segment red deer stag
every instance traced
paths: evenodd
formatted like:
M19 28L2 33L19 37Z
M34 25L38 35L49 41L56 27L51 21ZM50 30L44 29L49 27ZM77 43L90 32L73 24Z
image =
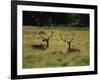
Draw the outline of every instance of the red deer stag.
M61 31L60 34L62 41L64 41L65 44L67 48L67 51L68 53L73 52L80 52L80 49L75 48L71 48L71 43L74 38L75 34L76 33L73 33L72 38L69 40L65 40L63 37Z
M40 32L39 34L42 39L43 42L45 42L44 44L40 43L42 44L34 44L33 43L32 48L41 49L45 49L49 47L49 41L53 34L53 33L52 31L51 35L47 36L49 37L44 37Z

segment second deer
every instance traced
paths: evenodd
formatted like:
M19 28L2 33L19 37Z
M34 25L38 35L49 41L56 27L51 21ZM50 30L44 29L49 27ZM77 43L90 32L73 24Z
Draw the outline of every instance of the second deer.
M65 43L66 47L68 53L73 52L80 52L80 49L75 48L71 48L71 43L74 38L75 34L76 33L73 33L72 38L69 40L65 40L63 37L62 33L60 31L60 35L63 42Z

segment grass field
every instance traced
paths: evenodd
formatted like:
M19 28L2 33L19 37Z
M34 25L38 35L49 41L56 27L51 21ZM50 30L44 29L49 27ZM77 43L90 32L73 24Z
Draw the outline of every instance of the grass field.
M89 29L82 28L82 29L77 28L63 27L39 27L33 26L35 27L28 26L24 26L23 29L23 68L35 68L52 67L56 67L73 66L84 66L89 65ZM47 33L46 37L47 36L50 35L52 30L54 32L53 36L50 39L50 43L49 48L48 48L44 50L33 48L31 46L32 44L36 44L43 43L41 40L40 36L37 34L41 31L43 31ZM63 37L67 40L71 38L72 37L72 33L75 33L75 36L73 41L72 42L71 47L73 48L80 49L80 52L74 52L68 53L66 52L66 48L64 42L61 40L59 32L60 33L61 32L63 33Z

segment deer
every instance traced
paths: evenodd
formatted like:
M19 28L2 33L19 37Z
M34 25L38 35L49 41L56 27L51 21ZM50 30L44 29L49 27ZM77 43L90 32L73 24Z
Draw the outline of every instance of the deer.
M72 38L69 40L65 40L63 37L62 33L60 31L60 36L62 41L65 43L67 50L68 53L73 52L80 52L80 49L75 48L71 48L71 44L75 36L75 33L72 34Z
M49 46L49 41L53 34L53 32L51 32L51 33L48 37L44 37L40 32L39 34L41 38L44 43L45 44L42 43L38 44L34 44L33 43L32 48L41 49L47 49Z

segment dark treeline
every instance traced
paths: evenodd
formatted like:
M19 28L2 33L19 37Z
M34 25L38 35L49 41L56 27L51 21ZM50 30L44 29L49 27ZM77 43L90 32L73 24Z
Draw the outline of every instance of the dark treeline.
M27 11L23 11L23 25L27 25L38 26L42 27L40 26L70 26L74 27L72 26L79 27L89 27L89 14L85 14L71 13L60 13L46 12L39 12Z

